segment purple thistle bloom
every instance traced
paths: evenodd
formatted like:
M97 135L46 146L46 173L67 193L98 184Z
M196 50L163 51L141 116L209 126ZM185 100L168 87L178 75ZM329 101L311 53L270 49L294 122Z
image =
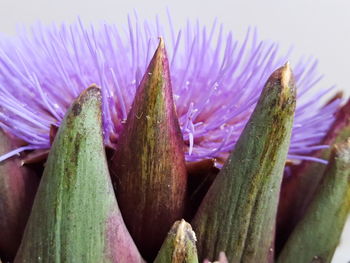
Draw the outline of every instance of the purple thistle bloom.
M30 33L24 32L14 39L2 39L0 46L0 127L27 142L28 145L0 157L0 161L24 150L50 148L50 125L59 126L67 109L80 92L93 83L101 87L103 95L103 123L105 144L114 148L122 130L137 87L157 45L159 36L163 36L168 49L175 104L186 148L186 161L195 161L207 158L225 159L228 152L232 150L252 111L267 79L274 70L286 62L288 56L279 56L277 44L258 40L256 32L249 30L242 42L235 40L232 33L224 33L223 28L215 22L211 28L207 28L189 24L183 29L176 31L169 20L169 30L164 30L158 21L154 24L133 22L129 19L129 26L125 29L119 29L114 25L85 28L80 21L72 25L53 26L46 28L40 25L34 26ZM308 60L293 66L298 90L298 99L289 157L293 160L315 160L321 162L326 162L309 156L311 152L328 146L319 145L334 119L334 114L340 102L338 99L325 107L318 102L333 88L325 89L317 85L321 78L316 71L317 61Z

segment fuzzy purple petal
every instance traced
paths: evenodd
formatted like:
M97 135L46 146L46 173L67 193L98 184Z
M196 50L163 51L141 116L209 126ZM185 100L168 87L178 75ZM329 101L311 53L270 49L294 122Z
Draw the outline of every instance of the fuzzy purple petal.
M103 102L103 123L105 144L114 147L122 130L137 87L145 71L151 56L157 45L159 36L163 36L168 51L175 103L184 141L187 146L186 161L196 161L206 158L225 159L228 152L232 150L254 108L264 84L272 72L286 62L287 56L279 55L277 43L258 40L256 30L248 30L244 41L236 40L232 32L225 33L222 26L215 23L209 28L188 22L186 27L176 30L169 21L168 26L158 23L142 22L129 18L127 28L118 28L114 25L84 26L80 19L76 24L46 27L40 24L33 26L29 32L22 32L14 39L0 39L0 127L29 143L26 149L50 148L50 124L59 125L69 105L85 88L94 83L102 88ZM298 100L289 158L296 160L310 159L310 152L325 147L320 143L334 119L334 114L340 102L338 99L325 107L318 102L334 88L324 88L319 82L322 78L316 71L317 61L307 60L293 66L298 90ZM0 157L5 159L9 155Z

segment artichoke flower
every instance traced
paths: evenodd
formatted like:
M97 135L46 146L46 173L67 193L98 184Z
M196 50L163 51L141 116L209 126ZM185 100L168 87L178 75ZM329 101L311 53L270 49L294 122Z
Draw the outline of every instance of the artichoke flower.
M154 27L145 21L142 29L138 20L134 26L130 18L126 36L112 24L87 29L81 21L69 26L51 27L35 26L30 34L24 32L16 39L1 40L0 50L0 257L3 262L185 262L189 263L214 261L225 262L330 262L350 209L350 102L344 103L339 93L325 104L319 103L333 88L321 89L318 84L321 78L316 71L317 62L303 60L292 69L286 57L279 57L277 44L257 40L257 33L249 31L242 45L215 23L210 30L190 25L176 34L171 22L168 35L159 22Z

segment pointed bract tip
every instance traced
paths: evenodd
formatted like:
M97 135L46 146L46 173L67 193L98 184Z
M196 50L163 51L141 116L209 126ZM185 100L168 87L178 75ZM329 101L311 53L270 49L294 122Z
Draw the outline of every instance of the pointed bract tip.
M191 225L188 223L183 219L182 219L179 221L175 222L174 226L173 226L172 230L175 230L177 233L177 240L178 242L186 238L188 238L194 242L196 242L197 241L195 233L192 229Z
M98 94L96 95L101 94L101 88L94 83L92 84L86 89L81 93L79 97L87 96L89 95L96 94Z
M100 88L97 84L93 83L90 85L89 86L86 90L91 90L95 89L100 90Z
M88 88L81 92L81 93L73 103L72 106L72 110L75 116L80 114L82 105L87 101L93 98L97 99L99 105L100 104L101 104L102 99L101 98L102 94L101 93L101 89L95 84L93 84L88 87Z
M157 263L165 262L180 263L198 263L197 249L195 244L197 240L194 232L192 229L191 225L183 219L174 223L165 240L154 262Z
M166 52L165 43L163 37L158 37L159 41L158 46L155 52L154 57L155 58L157 57L162 60L166 58L167 56Z
M85 100L85 98L87 98L91 96L101 96L101 91L100 87L99 87L95 84L91 84L89 87L82 91L76 100L75 103L78 103Z
M164 40L162 36L158 37L159 41L158 48L160 48L164 49L165 47L165 45Z
M281 87L281 94L284 97L292 95L294 98L296 94L295 82L293 73L289 62L286 62L285 64L273 72L269 78L266 85L264 86L272 87L276 86L276 85Z

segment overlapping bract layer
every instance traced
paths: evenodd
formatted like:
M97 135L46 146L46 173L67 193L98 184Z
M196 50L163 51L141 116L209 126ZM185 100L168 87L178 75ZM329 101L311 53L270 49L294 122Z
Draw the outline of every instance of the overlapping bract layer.
M111 25L104 24L99 27L85 27L79 20L76 24L46 27L39 25L33 27L30 33L23 33L16 39L2 39L0 47L0 126L29 143L11 154L27 149L50 148L49 130L51 124L59 125L67 109L71 103L86 86L95 83L102 88L103 104L103 121L105 144L115 147L131 106L136 89L158 42L158 36L163 36L168 48L171 76L176 107L186 149L186 161L194 161L215 156L219 161L226 158L228 152L233 148L255 105L264 83L273 70L285 63L286 58L278 54L278 44L258 40L256 32L249 31L243 41L237 41L231 33L227 33L215 22L210 29L188 23L186 27L177 31L170 24L170 30L163 31L163 25L158 22L154 24L129 20L129 27L124 30ZM332 122L334 113L339 103L338 99L324 108L318 102L329 90L316 85L320 78L316 71L316 62L304 61L294 67L296 82L298 89L298 102L289 155L289 159L314 159L307 155L314 150L325 147L318 144ZM0 160L9 156L3 155Z
M215 258L220 251L225 251L230 261L258 262L273 262L274 252L275 231L279 232L275 225L280 186L289 147L296 102L295 83L288 63L273 73L267 82L252 114L227 162L215 178L192 222L197 235L197 239L189 225L183 221L175 224L160 248L165 232L175 220L192 213L197 209L192 206L190 187L186 187L187 175L191 176L197 167L198 177L203 176L203 166L207 166L208 177L214 173L211 168L212 159L185 165L183 150L183 140L174 106L169 63L162 38L137 90L128 118L118 141L117 150L107 166L102 128L102 90L94 85L81 93L68 110L56 134L55 129L50 130L53 143L20 248L16 256L15 262L78 260L89 262L143 262L139 250L144 258L152 260L159 251L157 259L175 262L198 262L195 242L198 238L198 255L200 259ZM278 258L293 258L297 255L308 260L330 260L344 224L349 208L349 186L343 183L349 180L349 140L346 144L338 145L323 176L326 180L317 187L317 192L304 219L299 222ZM347 134L348 126L347 104L337 112L337 119L328 131L323 142L331 144ZM111 172L113 185L121 209L120 213L112 188L108 167ZM180 202L180 207L171 205L171 200ZM320 222L314 231L308 231L314 226L316 221ZM331 236L332 240L321 241L322 237ZM221 252L220 262L228 262ZM149 229L154 226L151 231L134 231L136 225L137 230ZM325 214L319 221L319 212Z

